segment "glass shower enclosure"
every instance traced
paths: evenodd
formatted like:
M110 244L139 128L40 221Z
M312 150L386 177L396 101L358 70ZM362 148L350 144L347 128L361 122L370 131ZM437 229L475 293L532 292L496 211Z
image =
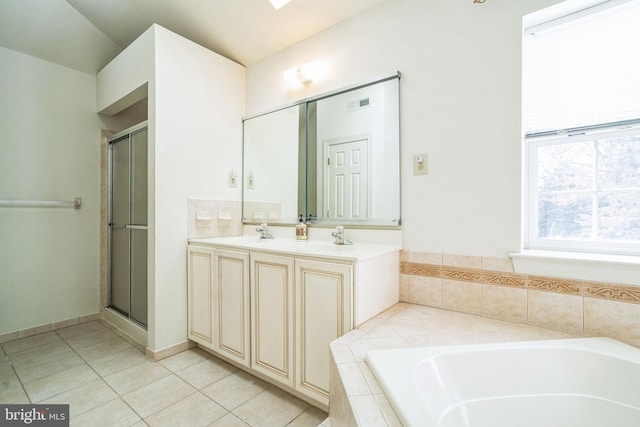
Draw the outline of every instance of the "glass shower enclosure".
M147 323L147 211L148 198L147 173L147 126L145 122L115 135L108 140L109 146L109 281L108 303L110 307L130 319L146 327Z

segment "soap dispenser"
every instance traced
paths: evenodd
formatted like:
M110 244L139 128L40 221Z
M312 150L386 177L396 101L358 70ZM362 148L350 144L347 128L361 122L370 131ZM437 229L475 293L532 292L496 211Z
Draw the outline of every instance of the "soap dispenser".
M296 226L296 240L306 241L308 238L307 229L307 225L304 221L302 214L300 214L299 222Z

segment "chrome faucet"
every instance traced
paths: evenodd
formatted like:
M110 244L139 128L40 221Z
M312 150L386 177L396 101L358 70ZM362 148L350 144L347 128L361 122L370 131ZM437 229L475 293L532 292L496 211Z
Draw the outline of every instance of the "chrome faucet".
M274 238L271 234L270 230L268 228L267 223L262 223L259 228L257 226L256 231L260 233L260 239L274 239Z
M335 231L331 233L332 237L336 238L335 239L333 243L337 245L352 245L354 244L350 241L344 238L344 226L337 226Z

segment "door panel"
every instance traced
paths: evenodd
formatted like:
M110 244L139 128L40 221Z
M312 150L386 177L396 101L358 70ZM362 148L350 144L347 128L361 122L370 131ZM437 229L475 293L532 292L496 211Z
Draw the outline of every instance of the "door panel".
M188 310L189 314L188 323L188 337L197 342L210 347L213 341L212 318L212 302L214 250L210 248L194 247L189 246L188 251Z
M252 367L257 370L286 384L293 386L293 259L288 257L259 254L252 254L251 300L252 304Z
M147 157L147 128L111 141L110 224L111 229L110 248L110 278L109 305L142 324L147 326L147 176L148 172Z
M129 221L129 199L130 195L129 164L129 139L125 137L112 143L111 150L111 258L111 268L110 305L129 316L130 310L130 259L129 230L125 228Z
M327 179L326 192L325 196L328 218L354 220L366 218L368 214L368 208L369 202L368 197L369 187L368 164L368 139L363 139L354 141L340 142L326 142L327 160L325 175Z
M246 366L249 366L249 350L250 346L249 327L249 254L246 252L217 250L215 255L216 269L214 280L214 298L215 312L214 325L217 335L215 347L218 352Z
M132 179L131 186L131 224L138 225L147 225L147 178L148 174L147 155L147 129L131 134L131 151L132 155L131 170L131 175Z
M131 264L131 305L130 316L135 320L145 325L147 324L147 230L135 229L130 230Z
M296 269L296 348L296 388L303 393L315 398L325 399L328 404L329 390L330 343L350 330L351 316L352 266L309 260L296 259Z

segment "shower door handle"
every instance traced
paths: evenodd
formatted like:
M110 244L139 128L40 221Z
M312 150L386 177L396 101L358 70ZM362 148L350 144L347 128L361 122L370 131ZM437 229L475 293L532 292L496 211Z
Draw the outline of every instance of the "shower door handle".
M123 227L126 229L143 230L148 230L148 226L144 225L139 225L127 224Z

